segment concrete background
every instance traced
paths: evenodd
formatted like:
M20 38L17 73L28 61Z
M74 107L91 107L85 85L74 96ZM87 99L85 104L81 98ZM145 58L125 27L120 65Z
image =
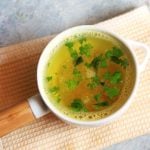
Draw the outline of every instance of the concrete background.
M116 15L120 14L146 4L150 7L150 0L62 0L20 0L0 0L0 47L7 46L16 43L52 34L58 33L70 27L83 24L93 24L112 17ZM104 150L150 150L150 135L143 135L145 136L138 137L112 146Z

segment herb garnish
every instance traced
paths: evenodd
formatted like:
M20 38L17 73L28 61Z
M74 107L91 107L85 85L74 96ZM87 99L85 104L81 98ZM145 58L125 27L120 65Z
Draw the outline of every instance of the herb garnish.
M75 64L75 66L78 65L83 62L83 60L82 56L80 56L76 59Z
M94 95L94 99L97 101L99 101L101 96L100 92L99 94Z
M87 86L92 89L98 86L100 83L99 77L96 75L95 76L91 78L91 81Z
M65 43L66 48L67 47L70 54L70 55L74 61L76 61L78 57L78 53L77 52L73 47L74 45L72 41L67 40Z
M99 106L108 106L109 105L107 101L104 101L102 102L97 103L94 105Z
M86 57L90 57L91 53L91 49L94 47L89 43L84 43L86 44L82 44L79 48L80 52L81 55L85 55Z
M108 60L109 59L114 62L114 63L119 64L124 68L126 68L129 64L127 59L125 58L120 58L123 56L123 52L118 48L117 47L113 47L113 48L109 50L105 53L105 56Z
M65 42L65 46L69 48L70 50L72 48L74 44L73 43L72 41L68 40Z
M93 66L93 68L98 69L99 65L101 61L101 56L98 56L94 58L91 63L91 66Z
M70 55L75 62L78 58L78 54L76 50L71 48L70 50L69 48Z
M57 98L57 102L58 104L61 100L60 96L58 96Z
M129 64L127 59L125 58L123 59L122 59L120 63L121 65L122 66L124 67L122 68L126 68Z
M81 100L82 99L78 99L78 97L76 100L75 98L71 104L71 106L72 110L77 112L82 111L87 112L88 111L84 104Z
M94 58L93 59L91 63L91 65L95 70L96 68L96 70L100 67L104 68L107 67L107 59L104 57L106 56L100 55L98 56L97 56Z
M73 76L77 79L80 79L81 81L82 77L81 72L78 70L76 69L78 68L74 68L73 72Z
M78 39L81 45L82 44L84 43L82 42L86 42L86 37L84 36L79 36Z
M122 75L121 72L117 71L115 71L112 75L110 72L106 72L104 75L104 79L111 81L110 82L110 83L115 84L120 83L121 79L122 79Z
M104 86L104 90L109 98L112 99L114 97L119 95L119 89L116 87L112 87Z
M91 66L91 63L86 63L84 64L87 68L91 68L92 64Z
M100 83L103 87L105 84L105 82L104 81L100 81Z
M55 86L51 88L50 87L49 91L54 94L55 94L59 91L59 87Z
M67 79L66 84L68 88L68 89L73 90L77 87L82 79L82 76L80 71L78 70L76 69L78 68L74 68L73 73L73 79L68 80Z
M52 76L47 76L46 79L48 82L52 80Z
M114 56L118 58L122 56L123 56L123 53L119 48L115 47L111 48L113 49L108 50L105 54L106 58L110 58L110 57Z
M79 82L80 81L73 79L68 80L66 82L66 86L67 84L68 89L73 90L78 86Z
M95 104L94 103L94 107L97 111L98 109L99 111L100 107L104 107L109 106L109 103L106 101L101 101L103 102L99 102Z

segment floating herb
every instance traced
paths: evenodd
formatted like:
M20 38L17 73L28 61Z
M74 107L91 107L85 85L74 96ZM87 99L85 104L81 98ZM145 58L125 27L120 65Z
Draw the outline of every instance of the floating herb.
M110 58L110 57L114 56L118 58L122 56L123 56L123 52L121 51L122 50L116 47L111 48L113 49L107 51L105 54L106 58Z
M81 80L82 79L82 75L80 71L75 68L74 67L73 74L74 78Z
M48 82L52 80L52 76L47 76L46 79Z
M104 86L104 90L109 98L112 99L114 97L119 95L119 89L116 87L112 87Z
M78 54L76 50L74 49L69 49L70 55L75 62L78 58Z
M122 79L121 72L117 71L115 72L114 72L111 78L111 81L109 81L113 84L119 83L121 80Z
M93 48L91 44L89 43L85 43L85 44L80 46L79 51L80 49L80 54L83 55L87 56L85 57L90 57L91 53L91 49Z
M129 64L127 59L125 58L120 58L123 56L123 52L121 51L122 50L116 47L114 47L110 50L109 50L105 53L105 57L109 59L114 62L114 63L119 64L124 68L126 68Z
M93 68L98 69L99 65L101 61L101 56L98 56L96 57L92 60L91 65Z
M68 89L73 90L78 86L79 82L80 81L73 79L68 80L66 82L66 86L67 84Z
M107 59L104 57L101 58L100 67L104 68L107 67Z
M80 64L84 61L83 60L82 56L80 56L76 59L75 64L75 66Z
M91 68L92 64L91 66L91 63L85 63L85 65L87 68Z
M59 91L59 87L55 86L51 88L50 87L49 91L54 94L55 94Z
M120 63L121 65L122 66L124 67L122 68L126 68L129 64L127 59L125 58L123 59L122 59Z
M79 36L78 39L80 44L83 44L83 42L86 42L86 37L84 36Z
M58 104L61 100L60 96L58 96L57 98L57 102Z
M88 87L92 89L96 87L100 84L99 78L96 74L95 76L91 78L91 81L88 85Z
M93 105L100 106L108 106L110 104L106 101L102 101L104 102L100 102Z
M66 48L67 46L70 50L73 46L74 45L72 41L68 40L66 40L65 44Z
M120 82L122 78L121 72L117 71L115 71L112 75L110 72L106 72L104 75L104 79L111 81L110 82L110 83L115 84L120 83Z
M101 96L100 92L99 94L94 95L94 99L97 101L99 101Z
M70 54L70 55L74 61L76 61L78 57L78 55L77 51L73 48L74 44L72 41L67 40L65 43L66 48L67 47Z
M105 84L105 82L104 81L100 81L100 83L103 87Z
M81 100L82 99L74 99L72 103L71 102L71 107L73 111L77 112L82 111L87 112L88 111L84 104Z

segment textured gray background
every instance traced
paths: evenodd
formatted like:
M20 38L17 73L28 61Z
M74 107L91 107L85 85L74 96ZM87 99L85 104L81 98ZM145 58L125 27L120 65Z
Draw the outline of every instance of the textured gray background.
M131 10L144 4L150 6L150 0L31 0L0 0L0 47L1 47L16 43L52 34L61 32L63 30L73 26L84 24L91 24L96 23L114 16L125 12ZM104 150L150 150L150 135L145 135L140 137L117 144L114 145Z

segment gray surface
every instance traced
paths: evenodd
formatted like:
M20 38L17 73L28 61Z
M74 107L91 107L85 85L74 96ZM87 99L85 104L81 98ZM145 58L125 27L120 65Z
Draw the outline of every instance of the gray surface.
M51 34L57 33L69 27L84 24L92 24L106 19L127 11L144 4L150 5L150 0L108 0L110 1L104 0L63 0L23 0L0 0L0 47L36 38ZM150 136L146 135L128 141L122 142L124 143L114 145L104 150L150 150Z
M109 147L110 148L103 149L106 150L150 150L150 135L143 135L145 136L141 136L134 139L130 140L117 144L115 144Z

